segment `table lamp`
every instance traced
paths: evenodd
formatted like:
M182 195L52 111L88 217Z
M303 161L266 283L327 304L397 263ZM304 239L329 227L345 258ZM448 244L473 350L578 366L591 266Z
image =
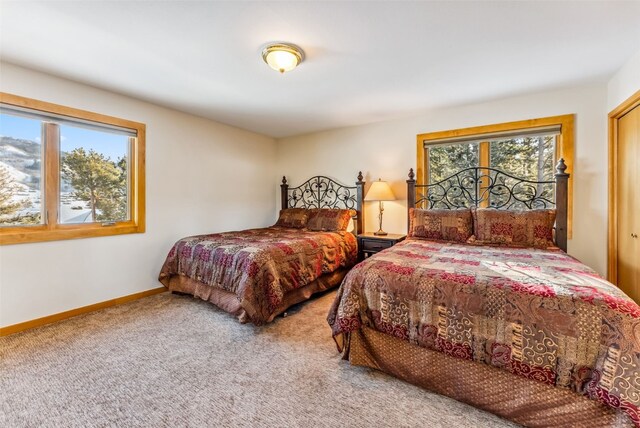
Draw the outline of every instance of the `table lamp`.
M391 201L396 199L388 183L380 179L377 181L372 183L364 199L366 201L379 201L379 230L373 234L380 236L388 235L382 228L382 224L383 214L384 208L383 201Z

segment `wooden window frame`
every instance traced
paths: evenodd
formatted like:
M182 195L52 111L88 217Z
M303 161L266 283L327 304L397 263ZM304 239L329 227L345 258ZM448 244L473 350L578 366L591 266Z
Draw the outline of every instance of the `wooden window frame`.
M131 150L129 165L129 202L130 219L110 225L106 223L58 224L59 185L60 181L59 150L51 140L53 132L45 132L44 151L43 192L45 206L43 224L31 226L6 226L0 228L0 245L40 242L139 233L145 233L145 146L146 128L145 124L60 105L0 92L0 103L46 114L53 114L70 118L129 129L136 132L136 138L131 141ZM59 126L55 124L45 124L45 126Z
M449 138L476 137L481 141L483 135L503 132L524 131L536 128L559 126L561 131L557 138L556 151L556 159L564 158L567 168L566 173L573 174L574 154L575 114L562 115L488 125L451 130L417 134L417 154L416 185L423 185L428 184L428 167L425 162L427 155L425 145L429 145L429 141L443 140ZM568 215L567 224L568 238L572 238L573 196L573 180L568 181ZM489 142L479 142L479 159L480 165L484 161L488 163L489 159Z

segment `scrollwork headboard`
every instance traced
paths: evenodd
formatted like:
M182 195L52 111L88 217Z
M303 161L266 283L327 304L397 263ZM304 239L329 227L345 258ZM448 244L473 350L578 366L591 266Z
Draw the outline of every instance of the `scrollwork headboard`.
M408 208L414 207L432 209L453 209L473 207L487 207L499 209L533 209L556 208L555 244L565 252L567 249L568 193L568 181L570 174L565 172L567 168L563 158L556 165L555 181L534 181L517 177L503 171L486 167L474 167L463 169L439 182L422 185L416 185L414 170L410 168L408 183Z
M355 226L355 234L364 233L364 215L363 210L364 184L362 172L359 172L355 186L346 186L326 176L315 176L309 179L299 186L295 187L290 187L287 182L286 177L283 176L281 187L281 197L282 209L291 208L335 208L352 209L356 211L356 215L353 217Z

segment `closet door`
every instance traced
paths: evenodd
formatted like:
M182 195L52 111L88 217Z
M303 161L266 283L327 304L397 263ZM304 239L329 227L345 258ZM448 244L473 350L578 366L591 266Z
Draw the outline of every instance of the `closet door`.
M640 302L640 237L640 186L640 175L637 171L640 167L640 105L629 112L618 120L618 190L617 194L618 208L617 218L618 230L618 286L637 302Z

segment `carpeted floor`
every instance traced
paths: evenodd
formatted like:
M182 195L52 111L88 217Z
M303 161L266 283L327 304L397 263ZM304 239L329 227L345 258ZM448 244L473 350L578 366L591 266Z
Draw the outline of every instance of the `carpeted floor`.
M262 328L239 324L234 318L205 302L166 293L12 336L0 338L0 427L104 427L108 426L181 427L370 427L505 427L516 426L495 416L450 399L433 394L376 371L352 366L340 360L324 318L336 292L332 292L294 308L290 315Z

